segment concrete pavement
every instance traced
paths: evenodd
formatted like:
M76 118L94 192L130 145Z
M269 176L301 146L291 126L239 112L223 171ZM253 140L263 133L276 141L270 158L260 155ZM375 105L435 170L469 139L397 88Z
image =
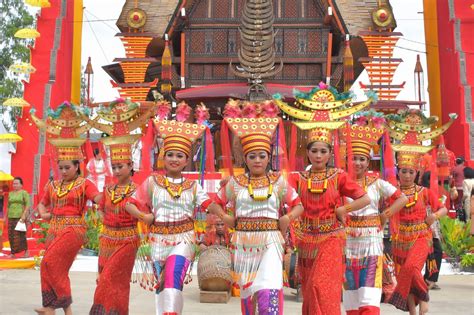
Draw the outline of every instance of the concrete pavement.
M34 314L33 309L41 304L40 286L40 275L38 270L0 270L0 314L19 315ZM438 291L431 291L430 314L437 314L474 315L474 275L452 275L448 276L441 276L439 284L442 289ZM240 302L238 298L232 298L228 304L199 304L199 290L197 284L197 279L194 275L192 282L184 288L185 302L183 314L195 315L206 314L223 314L236 315L240 314ZM73 298L73 310L75 315L87 315L92 304L95 287L95 280L96 274L92 272L71 272L70 276L72 284ZM154 294L143 290L136 285L132 285L130 300L130 315L149 315L154 314ZM285 314L301 314L301 303L297 303L293 294L293 290L285 289ZM390 305L383 304L381 313L389 315L396 314L407 314L397 310Z

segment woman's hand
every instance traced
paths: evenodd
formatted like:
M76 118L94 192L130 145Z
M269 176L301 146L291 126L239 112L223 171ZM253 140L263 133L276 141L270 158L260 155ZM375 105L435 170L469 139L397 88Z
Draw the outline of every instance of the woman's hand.
M154 215L152 213L148 213L143 216L142 221L147 225L151 225L154 221Z
M50 220L52 216L51 213L40 213L41 220L42 219L48 221Z
M430 214L430 215L426 217L425 222L428 226L431 226L438 218L439 217L435 214Z
M280 217L279 222L279 228L283 236L285 236L290 223L290 219L288 215L283 215L285 216Z
M337 208L336 207L335 213L337 218L341 223L345 223L346 215L347 215L347 211L345 206L341 206Z
M389 208L391 207L387 208L380 214L381 226L384 227L386 223L389 219L389 218L393 216L393 212L391 208Z

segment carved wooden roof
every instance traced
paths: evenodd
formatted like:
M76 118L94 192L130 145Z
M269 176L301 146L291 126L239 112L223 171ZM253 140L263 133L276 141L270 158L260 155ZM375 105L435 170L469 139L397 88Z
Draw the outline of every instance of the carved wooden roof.
M338 11L348 31L352 35L357 35L361 31L370 30L373 26L371 12L378 6L378 2L380 1L382 5L386 5L390 6L390 1L388 0L332 0ZM328 0L321 0L327 5L328 5Z
M138 0L138 7L147 13L147 21L144 27L144 32L155 33L162 37L166 30L170 21L178 6L181 0ZM128 32L127 19L127 14L130 10L135 8L135 0L127 0L124 5L121 13L116 25L123 32Z

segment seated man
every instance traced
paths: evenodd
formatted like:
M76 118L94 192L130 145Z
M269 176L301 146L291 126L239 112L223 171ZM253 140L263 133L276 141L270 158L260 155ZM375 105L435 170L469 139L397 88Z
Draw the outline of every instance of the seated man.
M228 230L223 221L218 217L209 213L207 219L208 227L206 233L204 234L200 243L201 251L211 245L220 245L226 247L230 246L230 241L231 235Z

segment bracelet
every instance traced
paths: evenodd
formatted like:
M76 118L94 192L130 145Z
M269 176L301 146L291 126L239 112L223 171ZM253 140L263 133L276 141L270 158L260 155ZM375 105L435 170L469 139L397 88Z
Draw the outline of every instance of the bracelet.
M439 216L437 212L435 212L434 215L437 221L439 218Z
M143 221L145 215L141 212L139 214L139 220Z
M344 206L346 213L348 213L352 211L352 207L351 204L348 204L344 205Z

